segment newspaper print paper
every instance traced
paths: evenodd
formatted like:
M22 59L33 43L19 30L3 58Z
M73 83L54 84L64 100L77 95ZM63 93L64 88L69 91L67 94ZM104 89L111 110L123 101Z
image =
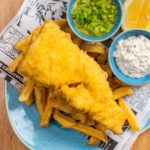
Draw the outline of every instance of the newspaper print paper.
M23 79L21 75L16 72L17 73L10 73L8 69L8 66L18 54L18 53L14 46L16 42L31 33L32 30L42 24L45 20L50 19L50 18L55 20L58 19L65 18L66 16L67 4L70 0L25 0L24 3L20 9L20 10L16 16L6 27L2 32L0 35L0 76L18 88L19 87L23 84ZM126 97L126 99L128 103L129 104L136 114L138 118L141 123L141 126L144 127L144 126L147 121L149 116L147 114L149 113L150 103L150 85L146 85L142 87L138 87L134 88L135 93L134 96L130 97ZM108 132L109 142L107 145L102 142L98 143L98 147L107 150L119 150L121 149L128 150L131 146L133 142L137 137L140 133L134 133L131 131L129 126L127 122L126 122L123 128L124 132L124 134L119 136L114 134L109 131ZM112 41L112 39L107 40L103 43L107 46L109 46Z

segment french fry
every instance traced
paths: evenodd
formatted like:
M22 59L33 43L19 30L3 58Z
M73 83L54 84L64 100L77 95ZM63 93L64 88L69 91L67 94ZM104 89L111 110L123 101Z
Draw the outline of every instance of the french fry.
M59 20L55 20L56 24L59 26L60 26L61 29L67 27L68 25L67 19L61 19Z
M63 31L70 34L72 39L78 38L77 37L73 31L68 27L67 27L63 29Z
M68 114L73 113L77 112L76 111L75 108L74 108L68 104L66 100L56 96L53 92L53 89L48 89L49 96L51 97L51 102L52 106L56 109L64 112Z
M85 123L87 119L87 114L81 112L78 112L70 114L71 117L76 120L82 122L80 123Z
M115 90L119 88L121 86L112 79L114 78L108 78L109 85L112 90Z
M97 61L100 65L101 64L105 65L106 64L107 56L106 54L102 54L102 55L97 56Z
M54 113L54 119L59 122L62 126L68 128L68 127L74 129L83 133L87 135L95 137L102 141L107 142L107 140L105 134L102 132L93 128L81 123L75 123L75 121L70 117L66 116L59 112L60 113Z
M140 125L135 115L131 109L129 107L125 101L121 98L120 98L118 102L119 105L124 111L127 116L127 121L128 119L129 125L130 125L132 130L135 131L139 131L140 129Z
M42 114L41 117L40 125L41 127L45 127L49 125L52 114L53 108L51 102L51 101L48 97L47 103L45 109Z
M85 44L81 44L80 47L81 49L87 52L91 53L104 54L105 54L105 47L104 46L96 45Z
M102 65L104 64L100 65L103 70L107 72L108 76L108 77L112 77L112 75L113 75L111 70L108 64L104 65Z
M83 40L77 37L73 40L73 43L78 45L79 47L83 41Z
M88 55L96 60L99 55L98 53L87 53ZM85 52L86 52L86 51L85 50Z
M34 88L35 100L37 108L39 112L40 116L42 116L42 114L45 108L46 104L46 92L44 87L38 86L39 87L35 86Z
M28 106L30 106L34 101L34 96L33 92L34 94L33 90L32 92L28 99L26 100L28 101L23 102ZM24 88L23 87L19 89L19 93L21 94Z
M34 97L33 92L32 93L27 100L26 102L25 100L25 104L28 106L31 106L29 105L33 104L34 100Z
M29 98L33 91L34 87L34 81L30 80L28 80L25 86L22 91L20 97L19 95L19 100L22 102L26 102Z
M94 146L98 144L100 141L99 139L94 137L90 137L89 142L88 140L88 145ZM103 125L99 123L100 124L96 124L95 127L95 128L103 132L105 136L105 137L107 140L106 144L108 141L107 136L105 134L106 129Z
M27 53L25 52L29 49L28 48L31 44L33 42L36 40L43 26L42 25L37 28L33 30L32 34L31 34L25 38L15 43L17 44L15 46L17 50L22 52L25 53Z
M76 124L75 120L70 117L66 116L59 112L60 111L55 110L54 113L53 117L54 117L55 120L59 122L62 126L62 127L66 128L70 128L74 126L75 124L76 126Z
M104 133L91 127L85 125L81 123L79 123L74 126L72 128L81 132L87 135L95 137L99 139L100 140L101 140L106 143L107 142L107 138Z
M31 35L21 40L16 42L15 46L17 50L24 53L25 52L26 52L30 44L32 36Z
M8 68L9 68L9 71L13 73L14 72L16 71L19 65L19 64L21 61L23 57L23 54L21 54L17 57L16 58L11 64L10 64Z
M94 146L99 145L97 144L101 141L99 139L91 136L88 141L88 145Z
M18 89L19 94L21 94L24 88L25 87L22 87Z
M105 47L102 42L98 42L94 43L94 45L99 45Z
M113 92L113 99L116 100L125 96L128 96L133 95L133 89L130 87L122 87L120 88L119 88L114 91Z
M51 99L52 106L57 109L66 113L70 113L68 114L73 113L77 111L73 108L74 107L69 106L69 104L64 100L57 98L53 99Z

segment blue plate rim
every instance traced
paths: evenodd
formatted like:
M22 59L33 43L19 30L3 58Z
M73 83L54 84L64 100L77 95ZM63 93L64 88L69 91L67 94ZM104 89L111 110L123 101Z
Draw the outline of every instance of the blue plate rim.
M4 85L5 87L5 104L6 110L10 124L15 134L18 138L27 148L32 149L34 148L29 145L31 144L29 144L21 137L17 131L17 129L16 129L14 124L11 118L8 106L8 102L7 93L8 93L7 84L8 84L6 80Z

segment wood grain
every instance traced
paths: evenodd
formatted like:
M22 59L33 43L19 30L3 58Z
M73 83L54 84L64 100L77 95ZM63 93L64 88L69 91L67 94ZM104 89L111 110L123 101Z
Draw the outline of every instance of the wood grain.
M28 148L26 148L16 136L13 131L10 125L7 115L5 105L4 88L4 80L0 79L0 150L28 150ZM16 13L20 7L23 1L24 0L0 0L0 31L4 28L6 24L11 20Z
M25 147L16 136L13 131L8 120L8 118L6 112L5 104L4 89L4 82L1 78L0 80L0 150L27 150L29 149ZM0 32L10 20L16 13L21 5L23 1L24 0L0 0ZM139 137L135 143L132 148L132 150L150 150L150 130L148 130Z

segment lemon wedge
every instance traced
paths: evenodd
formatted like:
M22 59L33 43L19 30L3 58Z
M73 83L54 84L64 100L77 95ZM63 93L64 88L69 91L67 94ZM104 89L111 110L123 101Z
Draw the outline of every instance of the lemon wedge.
M125 31L131 29L139 28L141 29L150 30L150 0L128 0L124 3L123 8L123 18L122 29Z

